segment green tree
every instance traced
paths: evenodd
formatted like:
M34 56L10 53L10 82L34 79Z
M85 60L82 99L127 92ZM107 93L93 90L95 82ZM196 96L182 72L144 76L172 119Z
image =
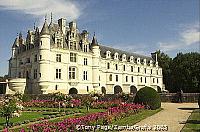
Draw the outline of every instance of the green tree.
M190 53L185 53L187 54L179 53L178 53L176 57L173 60L171 66L171 75L173 83L173 86L175 90L181 89L185 92L200 92L200 54L196 52L192 52Z
M11 117L12 119L12 114L20 108L17 107L16 100L17 99L10 97L6 97L8 98L4 99L3 103L0 109L0 116L5 118L6 120L6 126L9 126L9 121Z
M171 71L170 67L172 62L172 58L171 58L166 54L162 52L160 50L156 51L158 60L158 62L159 66L162 67L163 79L163 83L165 84L165 88L171 92L173 91L173 87L171 81L172 80L171 75Z

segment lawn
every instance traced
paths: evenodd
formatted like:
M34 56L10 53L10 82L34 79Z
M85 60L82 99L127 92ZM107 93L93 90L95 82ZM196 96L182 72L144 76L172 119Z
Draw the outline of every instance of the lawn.
M181 132L199 132L200 130L200 109L195 109L197 110L194 110L186 122L186 123L184 127Z
M136 114L132 115L128 117L126 117L120 120L118 120L112 123L114 125L122 125L120 126L127 125L133 125L142 120L148 117L153 115L162 110L161 107L160 109L154 110L143 110L140 112Z
M10 119L10 123L22 122L26 120L32 120L47 116L47 115L51 115L58 114L58 112L22 112L22 115L19 117L14 117ZM4 128L3 127L5 124L5 118L0 117L0 130Z
M62 108L63 110L68 111L72 111L75 113L67 115L55 118L47 119L51 122L58 122L71 117L78 117L83 116L90 113L103 112L106 110L102 109L90 109L88 112L86 109L70 108ZM21 122L25 120L29 120L34 118L35 119L43 117L47 115L53 114L55 114L53 113L58 114L58 112L23 112L22 116L13 118L12 117L11 121L16 122L20 121ZM35 108L30 108L28 109L41 110L59 110L56 108L45 108L33 107ZM23 128L27 129L25 128L29 126L26 124L22 124L24 125L19 125L21 126L14 129L15 131L19 131L22 127ZM0 130L4 127L0 125ZM2 118L3 122L4 124L5 122Z

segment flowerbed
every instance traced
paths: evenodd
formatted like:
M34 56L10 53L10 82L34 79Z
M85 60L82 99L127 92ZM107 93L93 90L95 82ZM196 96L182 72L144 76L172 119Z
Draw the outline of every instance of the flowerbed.
M43 107L52 108L58 108L60 104L60 107L66 108L75 107L80 107L81 105L81 101L77 99L72 99L69 101L61 101L45 100L32 100L28 102L23 102L22 106L23 105L25 107L40 107L45 108Z
M47 132L58 131L62 131L75 130L77 124L78 125L92 125L109 124L113 122L111 121L115 121L123 118L136 113L137 112L145 108L143 105L137 104L118 104L120 105L115 107L109 108L106 112L102 112L90 114L76 118L70 118L66 119L63 121L55 123L50 122L46 121L41 123L32 125L27 128L27 131L40 131ZM20 130L23 131L24 131L24 129ZM6 130L4 131L6 132Z

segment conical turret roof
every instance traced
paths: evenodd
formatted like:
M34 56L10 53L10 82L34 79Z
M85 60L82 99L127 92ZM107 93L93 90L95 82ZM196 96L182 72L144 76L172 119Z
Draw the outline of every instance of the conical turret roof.
M47 22L46 23L46 18L45 21L43 25L42 29L40 33L40 35L49 35L50 34Z
M12 48L15 48L19 46L19 38L17 37L14 42L12 46Z
M95 36L95 33L92 40L91 46L98 46L98 44L97 40Z

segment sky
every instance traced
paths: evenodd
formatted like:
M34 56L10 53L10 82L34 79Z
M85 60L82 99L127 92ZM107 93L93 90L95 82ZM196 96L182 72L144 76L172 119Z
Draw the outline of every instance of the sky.
M150 56L151 53L160 50L167 54L171 57L175 57L178 52L200 52L200 0L55 0L0 0L0 76L3 76L8 73L8 61L11 56L11 48L17 33L22 32L24 39L26 36L27 30L34 28L34 22L36 26L41 27L44 21L45 15L47 15L47 21L50 22L50 14L53 13L53 21L56 23L58 19L62 17L67 19L68 23L73 20L77 21L79 31L86 30L90 32L89 36L90 40L95 32L98 42L105 45L124 50Z

